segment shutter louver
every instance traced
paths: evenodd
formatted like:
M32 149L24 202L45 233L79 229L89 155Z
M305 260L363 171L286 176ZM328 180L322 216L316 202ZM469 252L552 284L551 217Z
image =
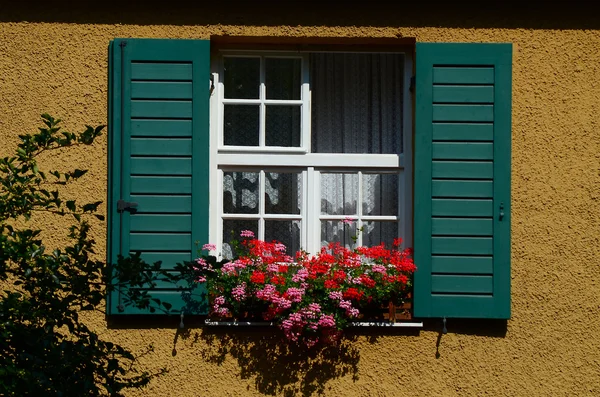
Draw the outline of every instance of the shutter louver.
M417 44L416 92L415 185L415 262L418 268L415 277L414 313L416 317L510 318L510 199L511 73L512 46L508 44L437 44Z
M195 241L208 242L208 161L209 132L208 115L209 41L191 40L115 39L110 46L110 81L109 204L109 260L115 264L118 254L125 256L140 251L142 259L149 263L162 261L162 269L173 269L177 263L190 260L197 255ZM168 282L159 283L151 292L152 297L171 304L173 313L206 314L205 294L202 287L179 289ZM149 312L130 307L122 308L122 298L116 290L109 299L109 314L144 314ZM117 211L118 200L137 203L136 211Z

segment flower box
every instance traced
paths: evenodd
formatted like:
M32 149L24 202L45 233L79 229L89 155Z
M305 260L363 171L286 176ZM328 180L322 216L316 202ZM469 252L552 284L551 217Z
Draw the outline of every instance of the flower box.
M350 326L395 326L421 326L421 323L411 323L411 296L410 291L412 274L416 268L411 258L411 250L398 248L402 240L397 239L389 249L382 245L350 249L334 243L322 248L318 254L310 256L304 251L297 252L294 258L286 254L286 247L277 242L267 242L254 239L250 231L243 231L241 235L245 239L240 243L233 244L238 247L236 259L217 261L216 257L207 255L187 264L187 269L198 282L206 282L211 310L206 325L277 325L282 329L286 338L291 342L302 342L309 347L321 341L337 341L343 329ZM204 245L204 249L214 249L214 245Z

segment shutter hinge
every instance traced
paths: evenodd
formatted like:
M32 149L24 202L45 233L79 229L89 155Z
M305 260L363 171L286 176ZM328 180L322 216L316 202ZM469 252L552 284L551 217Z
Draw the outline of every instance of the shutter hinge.
M412 76L410 79L410 83L409 90L411 93L414 93L416 84L416 76Z
M137 211L138 203L134 202L128 202L121 199L117 201L117 210L118 212L122 212L126 210L130 212L135 212Z
M123 40L125 41L121 41L119 45L121 48L122 46L122 48L127 46L127 41Z

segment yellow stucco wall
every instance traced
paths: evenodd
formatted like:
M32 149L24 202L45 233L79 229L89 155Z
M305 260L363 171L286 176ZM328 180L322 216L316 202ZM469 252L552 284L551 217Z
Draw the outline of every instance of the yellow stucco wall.
M176 333L177 319L132 325L108 330L104 316L89 316L89 320L105 337L141 352L151 342L156 350L140 359L143 368L155 370L164 366L170 371L142 391L130 395L171 396L305 395L322 390L327 396L425 396L484 395L535 396L600 395L600 102L600 30L589 24L586 15L566 17L558 12L521 15L507 10L462 14L450 10L434 15L364 7L351 11L286 11L266 7L259 12L184 7L136 12L128 7L112 8L95 4L43 9L11 4L0 17L0 155L5 156L14 145L18 133L35 131L43 111L64 119L67 127L74 130L85 124L106 124L107 44L114 37L208 38L212 35L322 36L351 37L412 37L421 42L513 42L512 204L512 318L506 327L480 322L449 322L449 334L442 336L438 351L439 324L431 322L419 333L370 330L350 333L344 349L315 356L279 351L271 331L251 330L233 332L207 331L194 325L181 335ZM93 148L75 149L68 155L51 159L53 167L72 166L91 169L89 174L66 192L87 201L106 198L106 139L105 135ZM40 218L51 244L58 244L65 228L60 219ZM93 222L94 236L103 255L105 224Z

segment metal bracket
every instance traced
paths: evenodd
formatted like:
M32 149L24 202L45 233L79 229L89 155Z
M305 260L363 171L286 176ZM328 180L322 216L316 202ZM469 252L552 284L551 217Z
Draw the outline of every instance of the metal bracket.
M180 315L180 321L179 328L182 329L185 327L183 320L184 320L184 312L182 311Z
M130 212L134 212L137 211L138 203L134 202L128 202L121 199L117 201L117 210L118 212L122 212L126 210Z
M447 334L447 330L446 325L447 320L445 316L443 319L443 325L442 334Z

